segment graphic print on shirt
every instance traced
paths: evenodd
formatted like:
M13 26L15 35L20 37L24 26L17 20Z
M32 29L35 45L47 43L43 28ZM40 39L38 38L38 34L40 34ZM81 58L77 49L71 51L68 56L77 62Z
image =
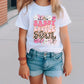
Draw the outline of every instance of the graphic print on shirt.
M56 35L54 35L55 30L56 32L55 26L56 16L49 16L51 15L47 16L39 15L35 15L34 18L34 25L33 23L34 27L34 33L33 37L34 39L34 43L38 43L47 44L55 44L56 42Z

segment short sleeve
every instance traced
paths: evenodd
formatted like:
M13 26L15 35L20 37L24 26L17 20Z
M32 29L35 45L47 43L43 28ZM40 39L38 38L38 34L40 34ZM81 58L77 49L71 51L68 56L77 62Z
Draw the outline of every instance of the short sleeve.
M16 26L19 28L21 28L25 30L28 30L29 22L29 20L28 15L29 17L28 10L26 13L27 8L26 10L26 6L23 8L22 8L18 15L16 20L15 25Z
M59 23L59 27L62 27L70 24L71 22L71 20L67 12L67 11L63 5L61 5L61 6L63 10L63 14L64 16L60 18Z

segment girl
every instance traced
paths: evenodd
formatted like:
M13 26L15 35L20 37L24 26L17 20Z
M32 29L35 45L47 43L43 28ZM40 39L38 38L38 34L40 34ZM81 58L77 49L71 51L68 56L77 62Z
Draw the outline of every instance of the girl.
M29 76L30 82L32 84L43 84L43 74L45 74L47 84L62 84L62 78L63 72L67 77L71 72L72 68L71 57L71 53L69 37L67 29L67 25L71 23L71 21L65 8L59 1L60 0L18 0L17 6L19 13L18 17L16 21L16 25L19 29L19 37L18 44L19 56L18 60L20 61L19 75L23 78L27 80ZM63 53L64 51L64 64L63 61L63 56L62 58Z

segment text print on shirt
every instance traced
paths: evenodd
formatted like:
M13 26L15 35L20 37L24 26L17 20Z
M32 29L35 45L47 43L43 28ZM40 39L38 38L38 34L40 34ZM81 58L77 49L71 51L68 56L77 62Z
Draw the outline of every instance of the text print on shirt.
M34 25L33 23L34 27L34 33L33 37L34 39L34 43L38 43L49 44L55 44L56 42L56 35L54 35L55 30L56 32L55 26L56 16L52 16L48 15L50 16L39 15L35 15L34 18Z

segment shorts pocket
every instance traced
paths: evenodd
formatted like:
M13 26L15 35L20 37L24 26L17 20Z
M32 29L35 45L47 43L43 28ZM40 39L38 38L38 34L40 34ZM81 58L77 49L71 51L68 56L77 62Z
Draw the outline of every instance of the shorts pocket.
M26 54L27 60L33 60L34 58L33 54L29 53Z
M54 60L58 62L62 61L63 59L62 58L62 54L64 53L60 52L62 53L56 53L58 54L54 53L53 60Z

